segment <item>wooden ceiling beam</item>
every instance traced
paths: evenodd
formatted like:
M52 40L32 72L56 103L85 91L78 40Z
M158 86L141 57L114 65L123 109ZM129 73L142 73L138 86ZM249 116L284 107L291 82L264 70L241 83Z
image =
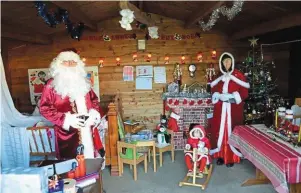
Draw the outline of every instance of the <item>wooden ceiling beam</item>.
M213 10L214 10L222 6L225 2L223 1L214 2L206 1L207 2L202 2L205 4L201 6L199 10L191 14L191 17L188 18L184 26L186 29L191 27L196 24L199 20L211 14Z
M37 44L42 44L46 45L48 44L52 44L52 40L51 37L34 32L30 32L19 26L15 25L3 24L2 22L1 31L1 37L14 39Z
M72 2L64 1L52 1L52 3L63 9L66 9L69 13L71 17L77 20L79 21L77 22L82 22L93 31L97 31L97 23L95 23L92 21L90 19L85 13L81 11L79 7L75 6Z
M140 22L149 26L150 27L155 25L155 21L153 20L149 17L148 17L146 13L141 11L141 10L134 5L127 1L120 1L119 5L121 9L131 9L129 10L134 11L134 15L136 20Z
M292 27L301 25L301 13L295 13L297 14L293 14L280 18L261 23L246 29L239 31L233 34L233 35L231 38L234 40L236 40L248 37L253 36L264 34L266 33L284 29Z

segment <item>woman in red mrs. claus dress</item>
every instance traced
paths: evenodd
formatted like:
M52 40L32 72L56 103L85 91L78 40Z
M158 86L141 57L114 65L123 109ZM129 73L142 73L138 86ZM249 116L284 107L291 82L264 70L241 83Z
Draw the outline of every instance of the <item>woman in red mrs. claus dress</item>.
M214 105L213 116L211 128L211 138L212 148L210 154L215 158L217 158L217 164L220 165L226 164L228 167L232 167L234 163L239 163L240 161L241 153L236 149L232 146L228 144L228 139L232 132L232 130L235 126L243 124L243 115L244 101L248 96L248 88L251 86L246 81L244 74L234 68L235 64L234 58L231 53L224 52L221 56L219 60L219 67L222 75L216 79L211 83L212 98L212 102Z
M84 147L83 155L87 158L93 158L99 156L104 157L105 153L104 148L99 135L97 127L104 115L99 105L98 98L92 89L90 83L86 77L85 65L77 54L71 51L64 52L61 52L51 63L50 71L52 78L47 83L43 91L40 102L40 112L44 117L55 125L56 151L58 159L66 159L75 158L77 153L77 148L81 143ZM89 118L85 121L82 117L82 115L89 116Z

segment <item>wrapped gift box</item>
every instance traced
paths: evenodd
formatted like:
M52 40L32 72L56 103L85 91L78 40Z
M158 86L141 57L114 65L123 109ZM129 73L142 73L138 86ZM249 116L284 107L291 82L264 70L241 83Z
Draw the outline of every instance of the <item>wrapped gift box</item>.
M47 193L48 191L48 182L47 169L43 168L23 168L19 167L17 168L3 168L1 172L2 174L2 179L1 190L0 192L5 193L13 193L11 192L18 193Z

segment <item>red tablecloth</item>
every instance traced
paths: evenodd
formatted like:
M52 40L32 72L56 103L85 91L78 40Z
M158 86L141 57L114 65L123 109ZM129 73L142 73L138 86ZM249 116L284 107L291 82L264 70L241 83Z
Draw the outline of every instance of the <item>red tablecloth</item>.
M266 133L266 128L262 125L255 125L253 126L236 126L233 131L229 139L229 144L239 149L245 158L249 160L268 177L271 182L275 188L277 192L282 193L288 193L288 183L297 183L301 182L300 172L301 164L301 154L300 148L295 148L279 139L275 141L271 138L270 134Z

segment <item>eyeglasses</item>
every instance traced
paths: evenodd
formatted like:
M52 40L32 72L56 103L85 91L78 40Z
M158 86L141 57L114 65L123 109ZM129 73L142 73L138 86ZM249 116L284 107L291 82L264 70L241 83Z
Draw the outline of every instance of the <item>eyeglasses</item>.
M70 66L73 67L77 65L77 62L76 62L72 60L67 60L69 61L63 61L62 65L66 66Z

